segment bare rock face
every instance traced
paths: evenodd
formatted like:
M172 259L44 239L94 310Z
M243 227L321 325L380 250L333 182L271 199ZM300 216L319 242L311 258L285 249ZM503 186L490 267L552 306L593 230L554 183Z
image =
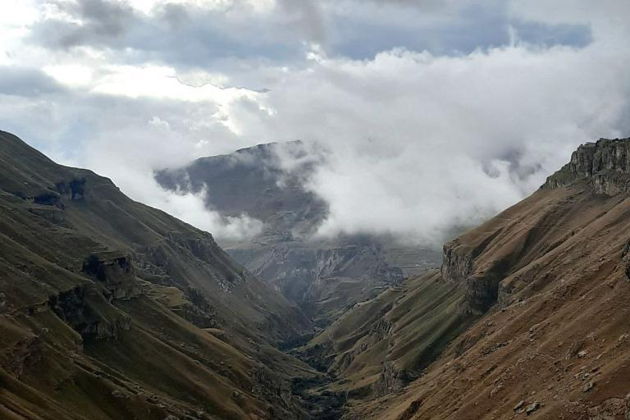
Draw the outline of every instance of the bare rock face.
M630 241L628 241L624 247L624 248L622 252L622 263L625 264L625 270L626 278L629 282L630 280Z
M113 339L117 338L120 332L131 328L131 321L129 317L107 305L104 296L95 288L89 285L76 287L68 291L49 297L48 305L57 316L79 333L85 342Z
M555 188L565 186L579 180L586 180L590 182L598 194L613 195L630 191L630 139L601 139L595 143L587 143L581 146L572 154L571 161L559 171L548 178L543 188Z
M140 294L140 288L136 281L134 268L130 256L124 254L119 252L102 252L90 255L83 264L83 272L90 276L95 278L99 283L103 284L108 292L110 300L129 299Z
M67 181L58 182L55 186L58 193L64 195L68 196L72 200L78 200L83 199L85 195L86 178L78 178Z
M441 269L441 276L444 281L463 284L465 289L464 312L482 314L498 301L500 282L509 269L509 262L505 259L497 259L485 270L475 271L475 261L479 255L485 251L488 244L496 235L492 235L474 247L462 243L457 239L444 245L443 263Z
M443 262L441 269L442 278L447 281L454 282L464 281L470 274L473 268L473 256L466 247L462 246L458 240L453 240L453 241L446 243L443 248Z

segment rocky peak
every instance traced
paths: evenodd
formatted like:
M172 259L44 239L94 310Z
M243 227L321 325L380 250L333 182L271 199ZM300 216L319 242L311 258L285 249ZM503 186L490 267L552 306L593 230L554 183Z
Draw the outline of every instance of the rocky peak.
M597 193L611 195L630 191L630 138L624 139L601 139L594 143L587 143L582 145L572 154L570 162L557 172L548 178L543 188L555 188L569 185L577 181L584 180L591 183Z

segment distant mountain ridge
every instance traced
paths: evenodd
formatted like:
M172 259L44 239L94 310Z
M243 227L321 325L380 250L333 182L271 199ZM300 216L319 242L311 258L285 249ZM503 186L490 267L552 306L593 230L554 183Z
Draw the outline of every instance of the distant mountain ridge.
M264 222L265 231L255 239L260 242L282 240L291 240L295 236L310 235L325 218L328 212L328 207L326 203L306 188L305 184L312 174L317 161L323 159L323 156L312 157L306 150L300 141L262 144L253 147L240 149L230 154L200 158L183 168L157 171L155 175L156 180L166 189L197 193L207 191L206 204L210 209L218 211L222 216L239 216L244 213L250 217ZM280 153L296 165L290 169L283 168Z
M206 206L226 217L244 214L265 223L262 233L247 241L221 241L226 251L256 275L270 284L286 297L300 306L320 325L328 324L355 303L374 296L385 287L399 284L406 275L417 273L438 265L440 260L440 251L428 247L400 245L394 239L375 235L342 235L336 238L326 239L312 237L328 214L328 204L309 189L309 183L318 166L326 163L326 155L310 148L300 141L295 142L263 144L239 150L231 154L198 159L183 168L157 171L155 177L162 187L175 191L199 193L206 190Z

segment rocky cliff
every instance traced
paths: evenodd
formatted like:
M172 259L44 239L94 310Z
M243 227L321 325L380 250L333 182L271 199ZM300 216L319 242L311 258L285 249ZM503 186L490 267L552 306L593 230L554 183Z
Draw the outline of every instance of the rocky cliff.
M496 246L506 234L503 227L495 228L497 219L489 222L490 234L480 234L480 228L444 245L444 255L442 269L442 277L447 281L466 283L466 309L476 313L483 313L498 301L505 301L508 289L501 286L502 280L528 263L536 254L532 253L549 232L560 226L565 220L564 205L556 205L550 208L540 209L533 217L538 216L535 227L531 230L525 228L511 233L510 246L498 250ZM626 139L601 139L595 143L587 143L579 147L572 155L569 163L549 178L541 188L545 190L582 186L596 194L613 196L630 191L630 141ZM497 218L513 217L514 210L510 209ZM486 255L492 255L492 260L487 260Z
M609 195L613 195L630 190L630 144L627 139L601 139L594 143L587 143L581 146L572 154L570 162L559 171L548 178L543 188L555 188L569 185L580 180L585 180L591 184L597 193Z

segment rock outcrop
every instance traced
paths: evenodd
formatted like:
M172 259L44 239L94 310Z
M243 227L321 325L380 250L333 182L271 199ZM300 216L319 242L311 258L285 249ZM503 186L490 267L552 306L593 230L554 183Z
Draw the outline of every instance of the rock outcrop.
M629 240L624 247L622 251L622 262L625 266L625 273L628 281L630 281L630 240Z
M131 320L129 316L106 304L104 297L96 288L88 286L74 288L68 291L54 295L49 298L48 304L55 314L80 334L84 342L89 342L95 340L117 339L121 331L128 331L131 327Z
M559 171L548 178L543 188L554 188L569 185L574 182L582 180L589 182L598 194L612 195L630 191L630 139L601 139L594 143L587 143L581 146L572 154L570 162Z
M82 271L96 280L105 287L106 294L110 300L129 299L134 297L140 294L140 286L136 280L135 271L131 260L131 256L123 253L122 252L102 252L92 254L84 261Z

